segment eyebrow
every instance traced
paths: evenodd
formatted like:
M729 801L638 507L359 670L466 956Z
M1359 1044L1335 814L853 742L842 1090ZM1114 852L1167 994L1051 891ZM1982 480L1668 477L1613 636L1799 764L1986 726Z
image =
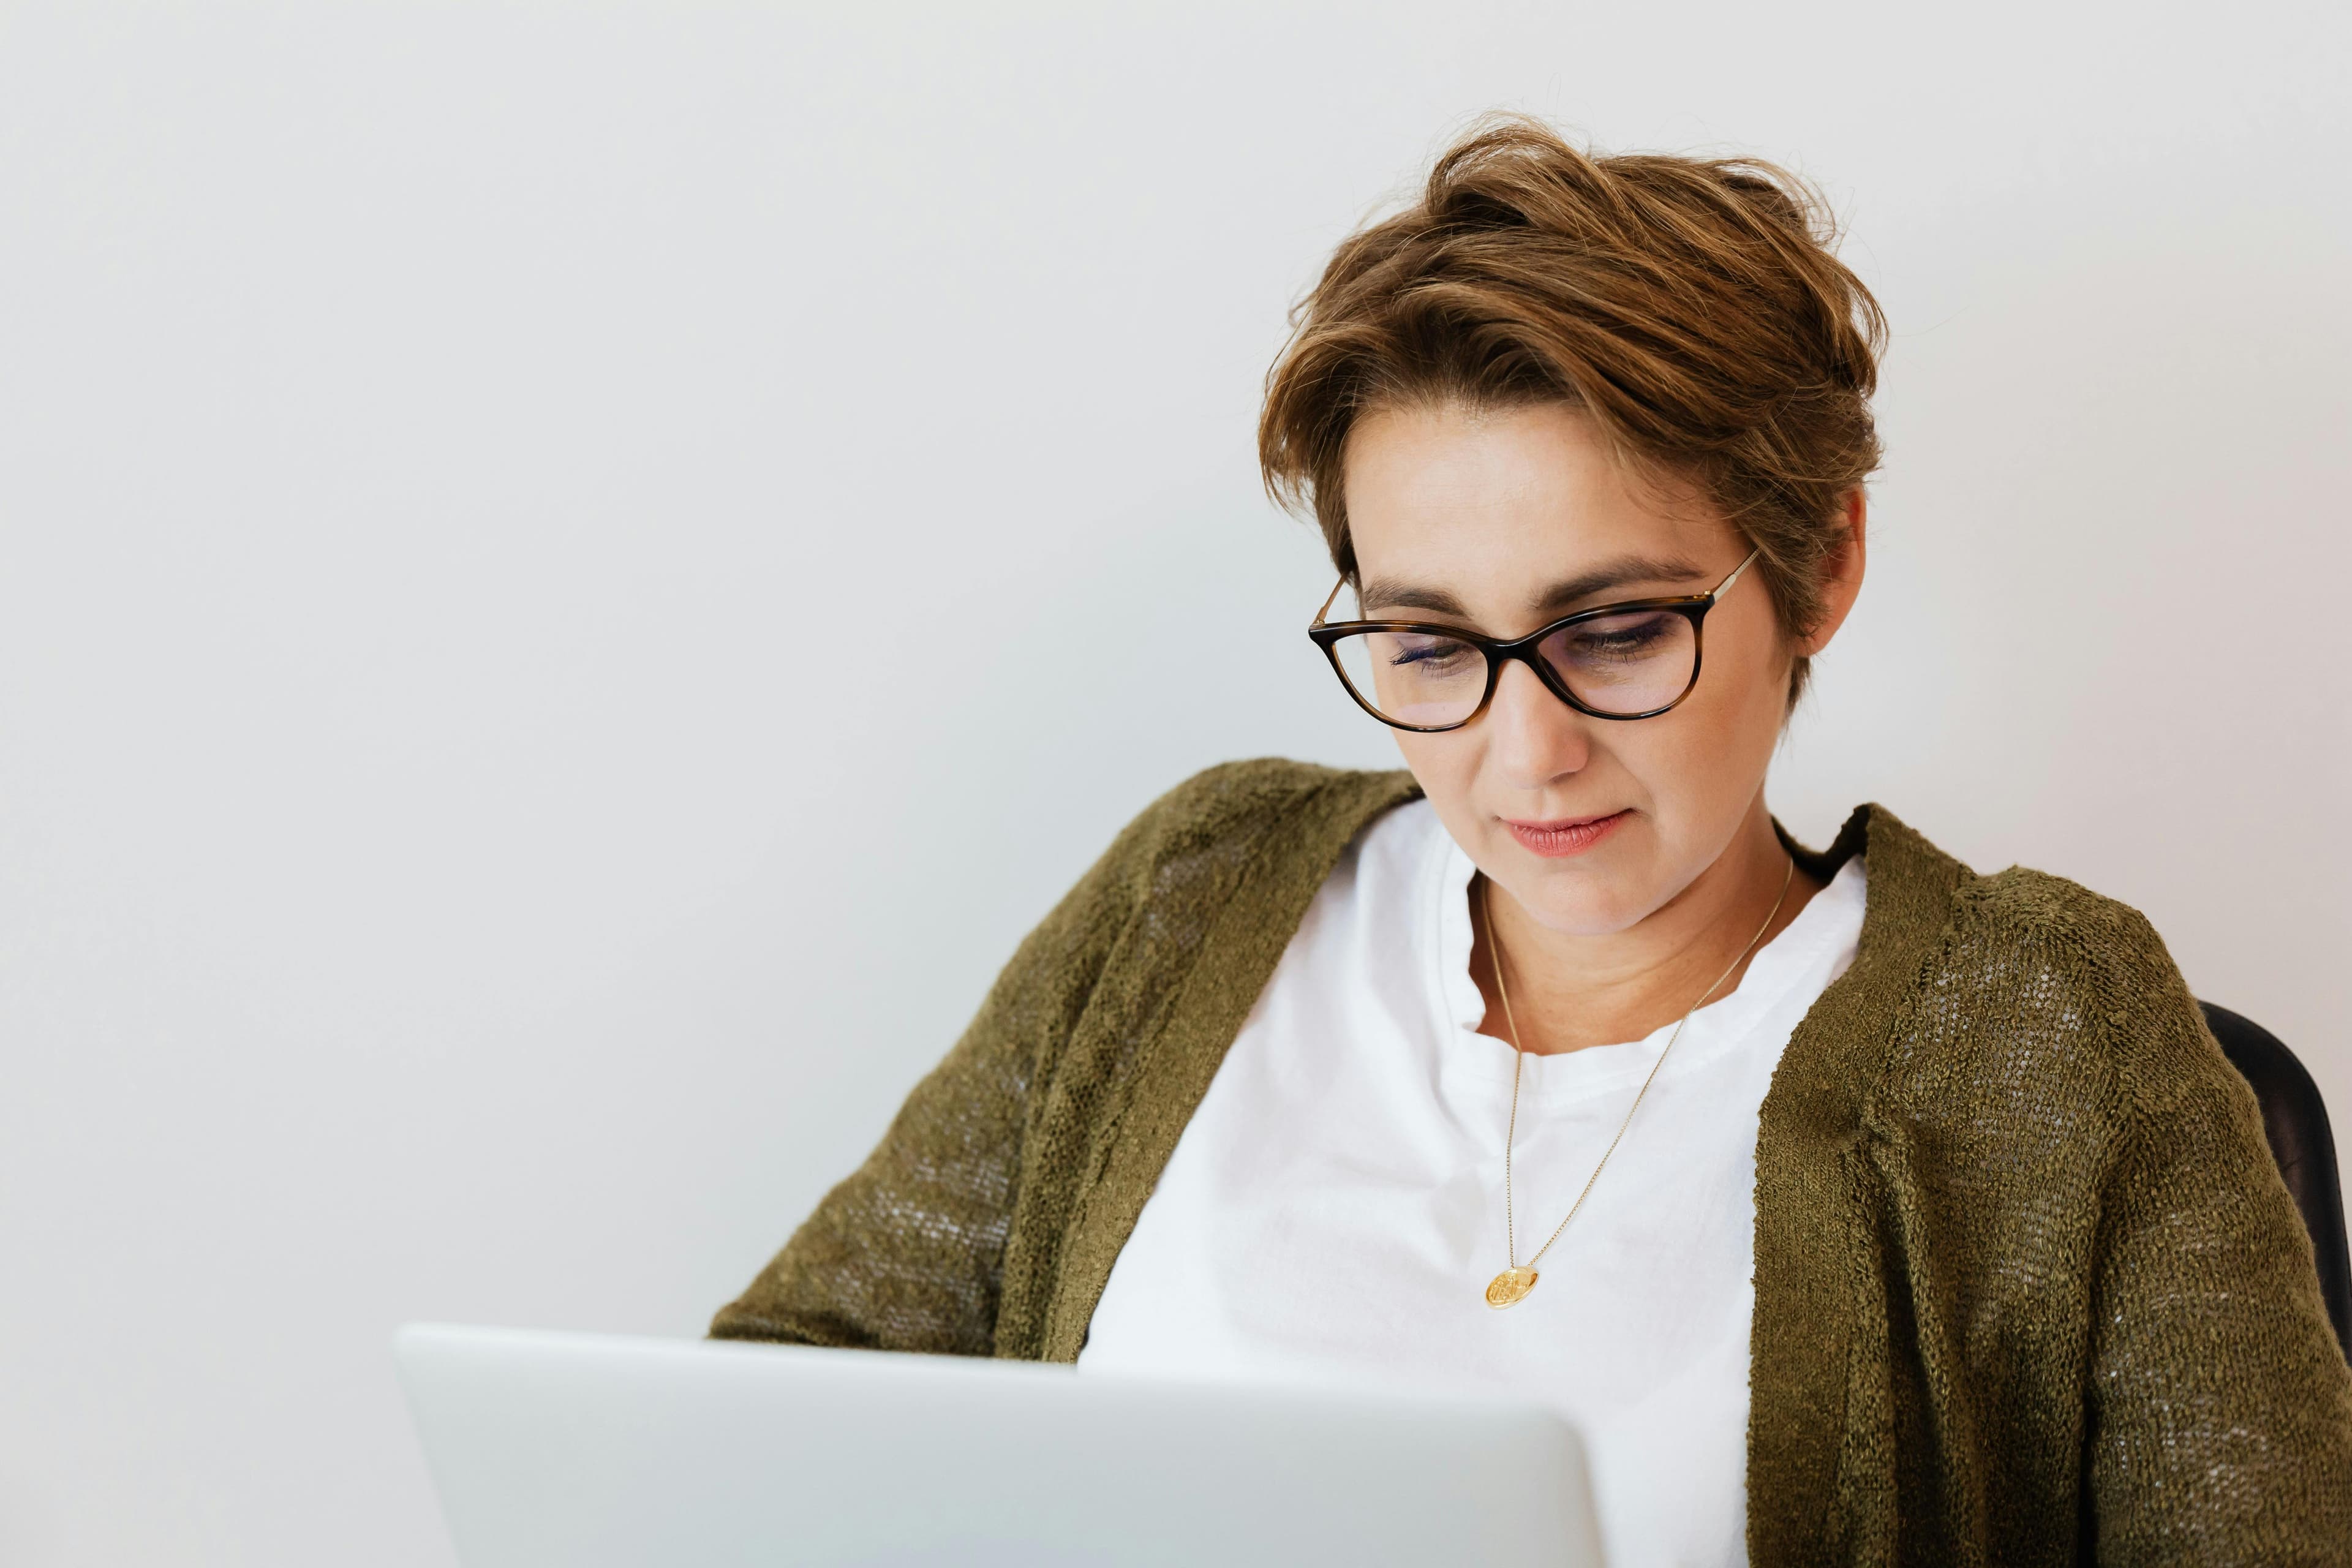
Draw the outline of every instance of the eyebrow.
M1533 614L1566 613L1583 599L1635 583L1694 583L1705 580L1706 571L1686 559L1624 555L1578 574L1543 586L1529 596L1527 608ZM1394 578L1375 578L1363 583L1360 601L1368 616L1374 609L1412 609L1470 619L1469 612L1459 598L1444 589L1420 585Z

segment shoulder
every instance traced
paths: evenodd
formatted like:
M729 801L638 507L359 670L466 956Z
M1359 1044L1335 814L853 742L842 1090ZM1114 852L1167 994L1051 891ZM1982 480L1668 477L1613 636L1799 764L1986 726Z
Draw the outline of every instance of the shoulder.
M1390 809L1420 795L1409 773L1336 769L1277 757L1224 763L1194 774L1160 796L1128 825L1113 846L1112 855L1129 877L1139 877L1156 887L1165 882L1171 868L1302 859L1329 864L1363 828Z
M1974 965L1975 991L1995 985L2095 991L2126 1003L2128 988L2178 974L2159 936L2140 911L2061 876L2016 865L1991 875L1978 873L1940 849L1880 805L1860 807L1839 841L1867 854L1870 903L1889 935L1943 949L1945 963Z
M1358 808L1365 821L1387 807L1418 796L1420 791L1407 772L1340 769L1283 758L1272 757L1227 762L1193 774L1159 798L1138 820L1208 833L1246 827L1319 802L1340 809Z
M2169 969L2169 959L2153 926L2139 910L2062 876L2014 865L1995 874L1972 876L1960 890L1957 912L1971 922L2021 942L2046 946L2074 958L2086 973L2110 974L2119 970L2143 970L2158 964Z
M1276 895L1257 901L1278 924L1297 889L1318 887L1349 844L1374 818L1419 794L1409 773L1335 769L1281 759L1254 759L1213 766L1176 785L1132 818L1024 944L1024 952L1075 955L1139 924L1189 952L1216 912L1246 889Z
M2229 1068L2206 1032L2194 999L2152 923L2139 910L2059 875L2016 866L1990 875L1974 872L1878 807L1867 807L1871 903L1887 900L1920 952L1910 1037L1923 1028L2001 1057L2021 1050L2039 1058L2040 1068L2093 1073L2141 1106L2229 1083Z

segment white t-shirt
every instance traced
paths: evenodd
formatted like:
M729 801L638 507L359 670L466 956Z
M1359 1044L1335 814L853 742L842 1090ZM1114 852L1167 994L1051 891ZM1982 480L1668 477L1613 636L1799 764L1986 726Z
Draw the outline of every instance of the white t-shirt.
M1317 897L1171 1157L1094 1311L1081 1369L1202 1377L1345 1377L1467 1384L1550 1403L1579 1426L1587 1442L1610 1561L1617 1565L1743 1563L1757 1119L1772 1073L1796 1024L1853 960L1865 908L1865 871L1858 856L1753 960L1736 992L1696 1012L1577 1219L1541 1261L1536 1289L1505 1311L1485 1305L1484 1287L1505 1265L1503 1151L1514 1051L1477 1030L1485 1006L1469 970L1471 865L1423 801L1385 815L1350 847ZM1520 1257L1524 1260L1565 1215L1672 1032L1671 1024L1642 1041L1526 1059L1514 1161Z

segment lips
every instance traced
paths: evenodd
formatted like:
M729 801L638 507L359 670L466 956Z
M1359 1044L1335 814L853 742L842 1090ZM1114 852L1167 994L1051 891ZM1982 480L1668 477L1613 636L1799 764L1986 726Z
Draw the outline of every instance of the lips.
M1504 818L1505 825L1521 846L1544 858L1566 858L1591 850L1630 817L1630 811L1620 811L1607 816L1556 819L1549 821L1518 821Z

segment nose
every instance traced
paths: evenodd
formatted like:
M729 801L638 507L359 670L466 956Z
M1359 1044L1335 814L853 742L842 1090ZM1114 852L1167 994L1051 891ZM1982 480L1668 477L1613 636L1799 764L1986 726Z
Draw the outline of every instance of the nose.
M1517 788L1538 790L1573 774L1588 765L1591 753L1591 721L1556 696L1523 661L1507 660L1487 710L1480 721L1490 728L1487 743L1488 755L1507 784Z

